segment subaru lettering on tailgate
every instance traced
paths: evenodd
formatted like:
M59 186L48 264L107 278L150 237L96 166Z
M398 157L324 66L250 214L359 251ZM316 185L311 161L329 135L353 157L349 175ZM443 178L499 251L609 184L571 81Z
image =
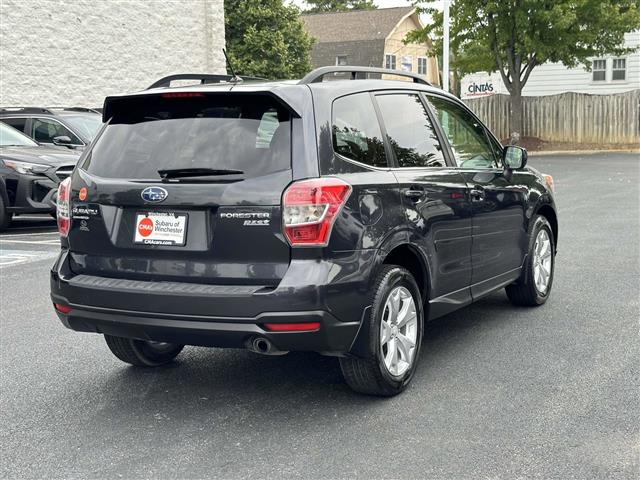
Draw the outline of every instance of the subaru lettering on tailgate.
M161 202L167 198L168 192L164 188L158 187L147 187L141 192L141 196L144 201L156 203Z

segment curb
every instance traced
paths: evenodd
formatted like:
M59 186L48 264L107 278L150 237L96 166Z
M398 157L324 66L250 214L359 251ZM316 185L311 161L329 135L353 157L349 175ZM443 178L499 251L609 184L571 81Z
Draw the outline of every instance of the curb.
M640 149L628 149L626 150L567 150L545 151L529 151L527 152L529 156L540 156L563 155L577 155L606 154L615 153L640 154Z

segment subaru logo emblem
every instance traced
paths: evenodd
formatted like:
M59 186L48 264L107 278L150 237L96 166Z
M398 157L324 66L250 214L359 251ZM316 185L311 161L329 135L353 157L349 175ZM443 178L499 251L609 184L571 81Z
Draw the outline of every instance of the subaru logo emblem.
M164 188L158 187L146 187L141 193L141 198L147 202L157 203L161 202L167 198L168 192Z

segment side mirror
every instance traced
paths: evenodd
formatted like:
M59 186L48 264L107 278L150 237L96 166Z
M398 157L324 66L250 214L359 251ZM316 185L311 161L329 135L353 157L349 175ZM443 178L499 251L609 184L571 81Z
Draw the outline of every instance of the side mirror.
M57 146L65 146L70 147L72 143L71 137L64 135L61 136L57 136L53 138L53 144Z
M511 170L516 170L521 169L525 167L527 163L528 155L526 149L517 146L509 145L504 148L503 155L503 163L506 169Z

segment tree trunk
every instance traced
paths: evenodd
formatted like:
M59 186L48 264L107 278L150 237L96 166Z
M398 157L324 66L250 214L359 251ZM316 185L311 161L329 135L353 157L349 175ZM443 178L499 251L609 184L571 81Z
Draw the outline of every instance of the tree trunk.
M522 94L520 89L513 88L512 92L510 94L510 144L518 144L522 136L523 128L523 117Z

